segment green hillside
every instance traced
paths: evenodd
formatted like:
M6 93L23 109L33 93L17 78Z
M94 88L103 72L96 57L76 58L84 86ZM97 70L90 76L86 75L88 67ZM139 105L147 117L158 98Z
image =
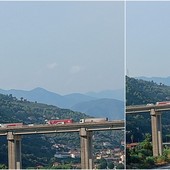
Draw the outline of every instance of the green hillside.
M159 84L154 83L156 82L150 81L146 81L139 79L139 80L134 78L126 77L126 105L134 105L151 103L155 103L159 101L161 101L170 100L170 86L167 86L161 83Z
M17 100L14 96L13 98L12 95L4 95L0 94L0 115L1 123L12 122L22 122L26 124L33 123L37 124L44 123L45 121L45 119L55 119L57 118L62 119L67 118L71 118L75 121L79 121L81 119L79 118L87 117L86 115L79 112L74 112L68 109L61 109L55 106L44 104L39 103L35 102L30 102L25 99L21 98L21 100Z
M127 144L130 143L138 143L138 144L135 148L131 149L127 148L126 155L127 161L126 161L128 170L129 169L148 169L153 168L160 165L160 164L164 164L170 161L169 157L170 153L170 149L168 148L164 149L163 152L163 156L154 157L152 156L151 133L151 121L150 114L146 113L141 113L139 114L127 114L126 117L126 140ZM161 83L157 84L152 81L148 81L140 80L128 77L126 77L126 105L145 105L149 103L153 103L154 104L159 101L165 101L170 100L170 86L167 86ZM163 142L170 142L170 112L162 112L162 128Z

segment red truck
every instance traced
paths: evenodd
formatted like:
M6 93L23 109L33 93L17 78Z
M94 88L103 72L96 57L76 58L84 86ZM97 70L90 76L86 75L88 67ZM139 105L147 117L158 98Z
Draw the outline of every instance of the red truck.
M73 123L73 120L71 119L57 119L55 120L46 120L46 124L54 125L55 124L64 124Z
M170 101L164 101L160 102L156 102L156 105L161 105L170 104Z

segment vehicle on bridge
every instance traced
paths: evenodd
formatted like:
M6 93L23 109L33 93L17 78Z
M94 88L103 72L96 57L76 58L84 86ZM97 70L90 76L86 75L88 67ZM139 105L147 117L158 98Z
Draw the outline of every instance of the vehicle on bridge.
M161 105L170 104L170 101L164 101L160 102L156 102L156 105Z
M73 120L71 119L58 119L54 120L44 120L47 122L45 123L51 125L60 124L66 124L73 123Z
M22 127L23 125L23 123L3 123L5 124L0 124L0 127L4 128L11 127L17 127L15 126L19 127Z
M153 106L155 104L151 103L148 103L147 106Z
M87 118L83 119L80 119L80 123L84 123L97 122L95 123L99 122L103 122L108 121L108 118Z

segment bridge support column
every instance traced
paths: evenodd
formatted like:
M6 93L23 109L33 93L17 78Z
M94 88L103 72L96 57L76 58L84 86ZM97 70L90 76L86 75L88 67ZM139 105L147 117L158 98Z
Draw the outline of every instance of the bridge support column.
M92 132L86 131L86 129L85 128L81 128L80 130L80 134L81 150L81 168L84 169L92 169L93 167L93 161L92 146Z
M157 112L153 109L152 108L150 113L151 117L151 121L152 133L152 138L153 152L153 156L157 156L162 155L162 130L161 117L161 113L159 112Z
M21 136L17 135L13 135L13 133L12 132L8 132L7 136L8 144L8 169L22 169L21 156Z
M15 136L16 152L16 169L22 169L22 165L21 152L21 136L17 135L18 136Z

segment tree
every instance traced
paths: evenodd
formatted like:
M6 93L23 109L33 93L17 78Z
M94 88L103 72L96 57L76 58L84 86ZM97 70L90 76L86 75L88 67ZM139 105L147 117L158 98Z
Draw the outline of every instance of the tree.
M114 163L113 162L109 162L108 164L108 168L111 169L115 168L114 167Z
M124 167L125 169L124 164L120 163L122 164L118 164L116 168L117 169L124 169Z
M147 150L148 151L152 151L151 139L151 135L147 133L146 135L145 133L145 140L142 142L141 143L142 148Z
M3 164L0 164L0 169L7 169L7 166Z
M100 169L106 169L107 167L107 162L103 157L100 161L100 163L98 167Z

